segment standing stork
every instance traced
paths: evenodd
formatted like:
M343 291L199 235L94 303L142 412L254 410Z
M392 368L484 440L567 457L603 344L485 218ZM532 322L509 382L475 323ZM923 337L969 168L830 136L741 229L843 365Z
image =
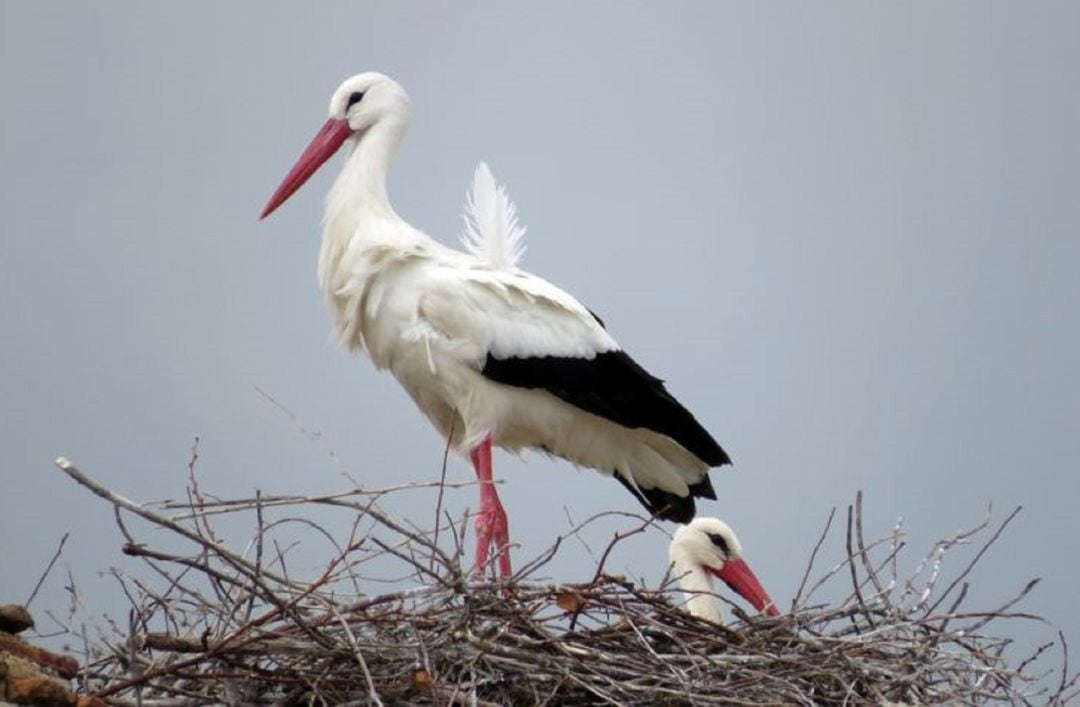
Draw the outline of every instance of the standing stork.
M669 558L673 571L685 595L687 609L692 615L705 618L720 624L724 623L721 605L714 593L712 577L716 576L760 611L765 611L770 616L779 616L779 611L753 572L743 558L741 544L730 527L718 519L700 517L679 528L674 535L669 547Z
M457 451L469 455L480 482L476 566L482 572L494 542L501 578L511 574L507 517L492 481L491 445L514 451L532 447L614 477L657 517L684 523L695 517L695 497L716 499L707 471L730 462L726 452L664 386L622 350L597 316L564 291L518 268L524 229L518 225L513 204L483 163L478 167L466 209L465 252L448 248L406 223L393 209L386 193L386 173L411 121L410 99L398 83L379 73L363 73L345 80L330 99L329 117L265 206L260 218L270 215L346 142L348 157L327 198L318 276L332 313L337 337L348 350L366 352L377 368L390 370L426 416Z

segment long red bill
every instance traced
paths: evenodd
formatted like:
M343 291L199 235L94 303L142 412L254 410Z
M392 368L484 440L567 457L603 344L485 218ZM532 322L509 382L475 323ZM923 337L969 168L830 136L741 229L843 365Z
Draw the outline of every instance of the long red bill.
M353 133L346 120L331 118L323 125L267 203L259 217L261 221L272 213L306 182L329 157L333 155Z
M738 593L754 606L759 611L764 611L770 616L778 616L779 612L776 606L765 590L756 576L743 559L726 560L720 570L708 568L710 572L722 580L732 589Z

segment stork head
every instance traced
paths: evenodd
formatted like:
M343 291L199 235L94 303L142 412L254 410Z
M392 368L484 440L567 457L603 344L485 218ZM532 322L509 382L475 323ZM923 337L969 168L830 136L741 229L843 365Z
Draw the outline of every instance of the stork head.
M770 616L776 616L780 613L760 582L743 558L741 544L729 526L718 519L701 517L693 520L676 531L669 548L669 558L676 568L699 568L720 579L760 611L765 611Z
M377 125L390 126L398 139L407 126L411 115L410 100L402 87L387 76L374 72L365 72L346 79L335 91L330 101L328 118L263 209L259 219L266 218L295 192L350 138L360 139Z
M365 72L346 79L335 91L329 105L328 116L329 120L342 121L348 125L351 134L360 135L380 121L408 121L411 114L411 104L408 96L402 87L394 80L382 74L374 72Z

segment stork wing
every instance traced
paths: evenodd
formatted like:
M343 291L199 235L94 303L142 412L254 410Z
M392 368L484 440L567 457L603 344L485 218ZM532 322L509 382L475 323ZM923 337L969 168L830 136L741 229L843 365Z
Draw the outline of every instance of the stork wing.
M541 279L518 270L502 271L481 267L438 267L425 278L425 292L420 302L420 316L460 347L459 351L480 368L488 355L502 359L553 356L589 359L599 353L619 349L618 345L596 318L570 295Z
M696 419L666 390L662 380L651 375L625 352L618 350L598 354L592 359L561 357L499 359L489 354L481 373L498 382L528 388L542 388L577 407L631 429L644 428L669 436L711 467L730 463L728 456Z
M490 380L513 386L545 390L576 407L632 429L645 428L668 436L712 467L731 462L713 438L666 389L662 381L648 373L617 345L598 318L570 295L543 280L519 271L496 271L480 267L465 271L455 268L447 272L421 301L421 317L460 346L460 352Z

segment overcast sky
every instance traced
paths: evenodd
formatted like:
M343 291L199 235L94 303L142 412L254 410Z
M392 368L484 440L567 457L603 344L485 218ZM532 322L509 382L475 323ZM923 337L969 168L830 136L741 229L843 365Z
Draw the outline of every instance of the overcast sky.
M323 197L340 162L334 160L269 221L255 220L263 204L324 118L330 92L349 74L376 69L399 79L413 97L414 125L390 178L390 195L400 215L444 242L456 242L465 188L477 161L486 160L509 189L529 230L525 266L579 296L637 359L667 382L736 460L713 476L720 500L701 507L736 527L751 563L782 607L790 600L828 511L865 490L868 534L882 534L903 516L915 561L933 540L979 521L991 500L998 518L1020 503L1026 509L974 578L982 607L1007 598L1030 577L1045 577L1028 602L1080 644L1077 440L1080 436L1080 139L1080 5L1073 3L544 3L325 2L286 10L261 3L38 3L0 2L0 331L0 602L24 600L65 530L73 533L63 558L96 611L116 607L115 585L96 572L124 562L110 510L53 468L60 453L134 500L182 496L192 437L199 435L201 482L216 494L313 493L348 487L329 451L365 485L437 478L443 445L393 379L335 348L314 274ZM536 554L574 519L605 510L640 511L631 496L609 479L534 455L520 461L499 452L495 462L520 559ZM613 556L612 569L655 581L663 570L667 537L655 530ZM585 581L595 567L584 547L572 544L547 570L556 580ZM38 611L64 605L63 576L57 573L34 604ZM423 524L434 513L430 496L395 509ZM262 389L320 436L312 443ZM450 494L452 511L476 505L472 490ZM1027 641L1053 637L1048 628L1016 627ZM469 466L456 460L450 478L471 479ZM611 533L607 526L590 538L596 550Z

